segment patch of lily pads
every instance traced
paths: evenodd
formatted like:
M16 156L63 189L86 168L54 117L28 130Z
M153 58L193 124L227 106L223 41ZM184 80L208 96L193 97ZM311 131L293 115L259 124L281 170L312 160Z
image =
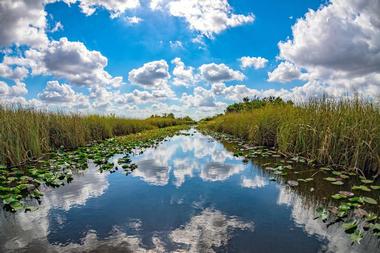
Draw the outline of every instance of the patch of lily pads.
M130 157L135 154L143 152L147 148L155 147L165 140L168 136L172 136L182 129L178 127L167 128L147 131L147 133L137 134L129 137L113 138L72 151L58 150L50 154L50 158L25 167L16 167L10 168L0 165L0 197L4 209L8 211L15 212L24 210L25 212L34 210L38 207L28 205L31 199L35 199L39 202L43 194L40 190L40 185L45 185L51 187L59 187L69 183L74 179L73 171L87 170L88 166L88 162L91 161L97 166L99 171L103 172L107 171L113 173L119 169L123 169L126 175L127 175L137 168L137 165L133 163ZM117 154L123 154L123 157L114 162L109 159Z

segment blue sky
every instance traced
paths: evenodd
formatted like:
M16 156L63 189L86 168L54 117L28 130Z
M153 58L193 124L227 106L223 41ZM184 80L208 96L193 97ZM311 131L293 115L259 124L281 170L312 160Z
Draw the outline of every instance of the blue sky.
M95 1L79 0L52 1L36 0L32 3L22 0L5 0L0 5L0 14L5 17L1 22L0 41L0 100L4 103L19 103L35 107L87 113L112 113L132 117L145 117L153 113L173 112L178 115L188 115L199 118L221 112L228 104L241 100L243 96L258 97L273 95L299 101L326 94L337 97L358 93L366 97L379 97L380 47L376 34L379 30L379 3L375 0L364 1L361 5L352 0L310 1L294 0L290 1L194 0L99 0Z

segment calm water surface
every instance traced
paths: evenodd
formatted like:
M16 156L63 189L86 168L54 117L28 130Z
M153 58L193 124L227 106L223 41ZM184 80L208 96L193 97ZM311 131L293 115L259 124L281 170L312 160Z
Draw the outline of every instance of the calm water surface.
M1 211L0 252L256 252L260 253L271 252L342 252L380 252L378 243L364 237L360 246L352 246L347 236L339 226L326 227L322 222L314 219L314 213L317 203L312 198L295 192L287 186L269 180L260 167L253 162L247 162L235 157L222 144L196 131L193 136L180 135L174 137L155 148L147 149L144 153L133 158L138 167L133 173L127 176L121 172L111 174L98 172L96 167L90 163L90 168L75 177L73 182L61 188L46 188L44 196L38 210L31 213L12 213Z

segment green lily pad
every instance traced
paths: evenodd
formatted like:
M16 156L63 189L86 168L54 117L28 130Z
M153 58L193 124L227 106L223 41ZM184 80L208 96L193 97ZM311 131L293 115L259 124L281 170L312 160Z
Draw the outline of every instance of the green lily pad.
M372 184L374 181L373 180L363 179L360 181L365 184Z
M326 221L327 220L329 216L329 212L326 208L320 207L316 209L317 218L319 218L323 221Z
M345 183L341 181L334 181L336 182L331 182L331 184L336 185L342 185Z
M374 199L370 197L363 197L363 199L366 203L370 204L377 205L378 202Z
M323 179L327 181L333 182L337 181L337 179L332 177L327 177Z
M365 220L368 222L372 222L376 220L377 220L378 216L376 214L372 213L368 213L366 216Z
M353 185L352 190L359 190L369 192L372 190L370 189L366 186L365 185L361 185L359 186L354 186Z
M357 197L353 197L348 200L352 203L358 203L363 204L365 202L363 198L364 197L355 196Z
M332 198L338 200L347 198L348 197L342 194L335 194L331 196Z
M371 227L374 231L375 232L380 232L380 224L378 223L374 223L376 224L372 224Z
M343 223L342 226L346 233L350 233L350 234L354 232L356 230L357 226L357 225L356 221L352 221L352 222Z
M24 206L21 202L17 200L18 201L14 201L10 203L9 204L10 208L11 206L12 211L18 211L23 209L24 207Z
M362 240L364 236L362 232L358 230L355 231L355 232L351 234L350 238L353 243L357 243L360 244L361 239Z
M374 190L380 190L380 185L371 185L370 188Z

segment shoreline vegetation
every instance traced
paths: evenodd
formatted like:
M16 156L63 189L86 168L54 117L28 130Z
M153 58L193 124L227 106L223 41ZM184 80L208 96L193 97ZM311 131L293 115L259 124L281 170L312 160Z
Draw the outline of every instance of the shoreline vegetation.
M0 106L0 165L9 167L23 165L34 161L47 153L52 152L58 149L73 150L77 148L118 136L122 136L141 132L143 131L172 126L189 124L193 123L192 119L188 117L182 118L175 118L173 114L166 114L162 116L153 115L149 118L145 119L137 119L119 118L113 115L108 116L55 113L24 108L19 106L8 107Z
M224 114L202 120L198 126L202 129L206 129L235 136L255 146L263 146L273 148L285 155L295 157L301 157L320 165L333 167L345 171L352 171L360 175L373 175L378 176L380 172L380 110L378 106L370 102L357 99L335 101L327 99L313 100L303 104L296 105L291 102L285 102L280 98L271 97L262 99L256 98L252 100L244 97L243 102L229 105Z

